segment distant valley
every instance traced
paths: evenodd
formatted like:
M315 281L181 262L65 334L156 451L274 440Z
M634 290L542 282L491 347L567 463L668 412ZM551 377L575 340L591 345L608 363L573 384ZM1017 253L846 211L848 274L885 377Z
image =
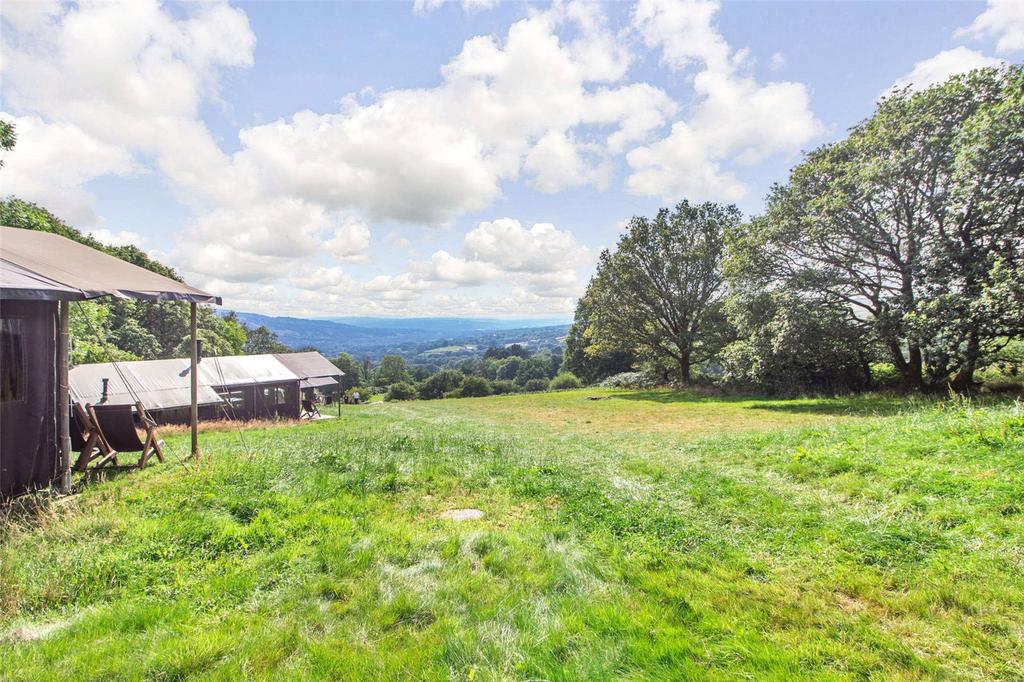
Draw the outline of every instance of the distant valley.
M556 319L500 319L451 317L445 318L412 318L344 317L321 319L267 316L253 313L237 312L238 317L250 327L262 325L275 332L282 343L294 348L312 346L331 358L344 351L358 358L368 357L377 361L385 354L398 354L417 364L441 364L450 359L481 354L488 347L520 343L535 352L545 349L560 352L569 326L567 321Z

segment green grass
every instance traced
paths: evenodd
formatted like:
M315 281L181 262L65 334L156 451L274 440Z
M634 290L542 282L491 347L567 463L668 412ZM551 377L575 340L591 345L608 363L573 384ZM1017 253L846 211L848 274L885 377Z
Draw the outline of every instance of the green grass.
M8 521L0 541L0 679L374 679L378 678L503 679L1024 679L1024 412L1019 405L995 402L982 406L869 398L817 400L725 399L686 393L584 390L492 398L346 406L341 419L268 429L203 434L204 460L186 463L187 435L169 437L170 462L105 482L37 513L38 526ZM479 521L445 521L440 512L466 506L486 512ZM22 642L13 632L48 626L53 630Z

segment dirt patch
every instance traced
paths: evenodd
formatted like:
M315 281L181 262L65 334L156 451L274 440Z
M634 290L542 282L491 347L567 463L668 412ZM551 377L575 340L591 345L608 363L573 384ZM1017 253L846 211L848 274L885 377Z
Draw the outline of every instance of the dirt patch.
M71 622L66 620L37 624L26 624L16 627L9 631L3 636L2 640L9 643L14 644L41 640L46 638L51 634L67 626Z
M440 514L440 518L457 521L476 520L481 518L484 516L484 512L478 509L468 508L463 509L452 509L444 511Z

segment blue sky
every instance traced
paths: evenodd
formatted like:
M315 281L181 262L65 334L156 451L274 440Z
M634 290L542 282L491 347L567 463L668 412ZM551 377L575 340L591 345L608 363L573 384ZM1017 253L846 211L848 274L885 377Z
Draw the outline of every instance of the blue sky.
M137 243L240 310L286 315L431 315L568 316L601 248L614 245L625 220L684 199L735 202L747 215L758 213L771 182L782 181L804 151L843 136L845 129L869 115L878 96L898 83L920 88L969 68L1019 60L1024 52L1024 2L950 3L705 2L662 0L604 4L424 0L408 3L60 4L4 2L2 114L18 126L19 145L5 156L2 190L37 202L104 240Z

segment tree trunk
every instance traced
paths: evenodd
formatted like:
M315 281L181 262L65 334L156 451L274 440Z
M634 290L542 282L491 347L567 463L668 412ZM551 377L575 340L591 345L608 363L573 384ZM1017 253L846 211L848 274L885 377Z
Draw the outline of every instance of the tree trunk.
M906 390L921 390L923 386L922 369L923 364L920 347L912 344L908 350L908 357L904 356L900 343L894 339L890 339L888 344L894 365L901 375L901 382Z
M951 386L958 391L969 391L973 386L974 381L973 377L976 366L980 348L980 344L976 330L972 327L968 337L967 347L963 363L954 377L951 382Z
M691 360L689 352L683 352L678 359L680 375L681 381L683 385L691 385Z

